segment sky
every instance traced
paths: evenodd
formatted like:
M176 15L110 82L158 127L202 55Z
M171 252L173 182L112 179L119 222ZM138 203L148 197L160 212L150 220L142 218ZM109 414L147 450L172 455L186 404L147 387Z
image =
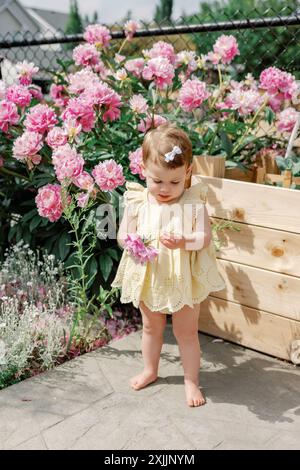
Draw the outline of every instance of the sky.
M79 11L83 17L86 13L91 17L96 9L98 13L99 22L104 23L111 23L124 18L128 10L132 10L132 18L136 19L147 20L152 19L155 9L155 5L159 3L159 0L77 0ZM69 0L53 0L49 1L41 0L19 0L19 2L26 6L64 12L69 12ZM197 11L199 6L200 0L174 0L173 15L173 20L179 17L183 10L188 14Z

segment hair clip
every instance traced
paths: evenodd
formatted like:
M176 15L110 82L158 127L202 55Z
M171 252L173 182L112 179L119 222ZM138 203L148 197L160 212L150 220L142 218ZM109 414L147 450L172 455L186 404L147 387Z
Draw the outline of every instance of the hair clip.
M164 155L165 159L165 161L170 162L168 161L174 160L175 156L181 154L182 154L182 150L178 146L174 146L171 152L169 152Z

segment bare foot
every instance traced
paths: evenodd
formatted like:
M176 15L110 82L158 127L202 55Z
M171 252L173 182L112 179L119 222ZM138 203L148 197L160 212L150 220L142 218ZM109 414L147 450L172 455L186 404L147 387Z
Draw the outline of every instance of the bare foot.
M185 385L186 399L188 405L192 407L195 407L203 405L207 402L206 401L201 392L198 386L194 383L190 381L185 381Z
M154 373L150 373L146 371L143 371L142 373L135 376L130 379L130 384L133 389L137 390L141 389L145 387L151 383L155 382L157 378L157 374Z

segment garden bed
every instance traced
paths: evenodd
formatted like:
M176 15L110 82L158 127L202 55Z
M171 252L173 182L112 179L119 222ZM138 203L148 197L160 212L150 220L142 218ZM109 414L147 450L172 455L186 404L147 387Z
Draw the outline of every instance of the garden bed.
M209 296L202 304L199 325L200 331L220 337L271 355L298 363L300 340L300 222L299 217L300 191L208 176L192 175L192 185L201 180L209 186L207 208L212 219L217 222L222 219L235 221L240 231L224 230L222 234L224 245L217 254L220 271L226 283L226 289Z

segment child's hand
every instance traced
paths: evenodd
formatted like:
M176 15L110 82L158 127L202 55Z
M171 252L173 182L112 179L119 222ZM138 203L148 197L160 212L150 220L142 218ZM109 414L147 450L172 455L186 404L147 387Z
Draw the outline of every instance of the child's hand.
M161 243L165 246L170 249L176 249L181 248L181 249L185 248L185 239L182 235L176 234L171 234L163 233L160 237L159 239Z

